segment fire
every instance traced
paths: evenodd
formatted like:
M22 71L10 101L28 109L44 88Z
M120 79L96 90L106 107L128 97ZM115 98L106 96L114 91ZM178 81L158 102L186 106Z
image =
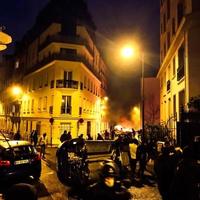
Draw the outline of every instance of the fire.
M140 111L138 107L133 107L130 113L131 118L130 120L126 117L122 117L120 118L118 123L120 123L114 127L116 128L114 129L125 132L127 131L131 131L133 127L135 131L140 129Z

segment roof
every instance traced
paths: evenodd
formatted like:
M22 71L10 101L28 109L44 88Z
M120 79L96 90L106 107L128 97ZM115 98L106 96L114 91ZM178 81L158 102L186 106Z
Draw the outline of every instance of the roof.
M23 141L19 140L21 141L17 140L6 140L8 141L4 140L0 140L0 146L4 147L5 148L14 147L27 145L31 145L30 142L26 141Z

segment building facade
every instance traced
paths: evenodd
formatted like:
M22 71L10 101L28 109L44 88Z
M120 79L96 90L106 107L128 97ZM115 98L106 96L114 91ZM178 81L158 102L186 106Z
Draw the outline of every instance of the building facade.
M103 102L106 95L107 85L107 68L95 43L95 26L87 9L87 6L83 0L70 1L60 0L59 2L52 0L48 4L39 14L33 27L24 37L17 47L14 74L14 80L22 86L23 92L18 99L18 109L14 109L19 113L15 116L19 118L15 128L19 129L26 139L32 130L37 130L40 135L46 132L49 139L49 143L58 144L60 136L64 130L71 132L73 138L83 134L86 139L86 133L90 133L93 138L96 138L97 133L108 128L108 122L104 120L104 116L102 113Z
M161 0L160 3L160 67L157 76L160 80L160 113L161 121L171 129L173 137L176 138L176 122L180 120L180 111L182 108L187 109L187 104L191 98L200 95L200 56L200 37L199 39L200 31L200 0Z

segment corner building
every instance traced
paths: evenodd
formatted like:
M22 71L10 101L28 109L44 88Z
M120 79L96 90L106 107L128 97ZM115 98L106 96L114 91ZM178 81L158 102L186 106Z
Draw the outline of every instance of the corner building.
M181 107L187 110L187 104L190 98L200 95L200 55L200 19L200 0L161 0L160 3L160 67L157 76L160 80L160 110L161 122L164 122L171 130L174 138L176 138L176 122L180 120L180 115Z
M64 130L71 131L72 137L76 137L83 133L85 138L87 133L91 134L93 138L96 138L97 133L108 128L108 123L103 118L101 111L101 101L106 96L107 84L107 76L108 70L95 43L95 26L88 11L86 3L82 0L51 0L39 14L34 25L31 30L27 32L22 41L18 44L16 54L15 75L15 80L22 82L24 94L21 99L20 118L21 118L20 129L24 137L28 137L31 131L36 129L40 135L46 132L49 139L49 143L58 144L60 136ZM54 121L51 126L50 120Z

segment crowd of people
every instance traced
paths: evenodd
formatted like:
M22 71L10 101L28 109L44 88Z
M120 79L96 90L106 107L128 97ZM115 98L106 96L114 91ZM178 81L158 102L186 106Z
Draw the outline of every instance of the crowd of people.
M184 200L190 200L188 199L196 200L200 199L200 143L200 139L191 141L189 145L183 148L183 152L180 148L176 148L167 141L162 149L162 151L155 161L155 165L154 166L157 177L158 188L163 200L175 200L179 199Z

